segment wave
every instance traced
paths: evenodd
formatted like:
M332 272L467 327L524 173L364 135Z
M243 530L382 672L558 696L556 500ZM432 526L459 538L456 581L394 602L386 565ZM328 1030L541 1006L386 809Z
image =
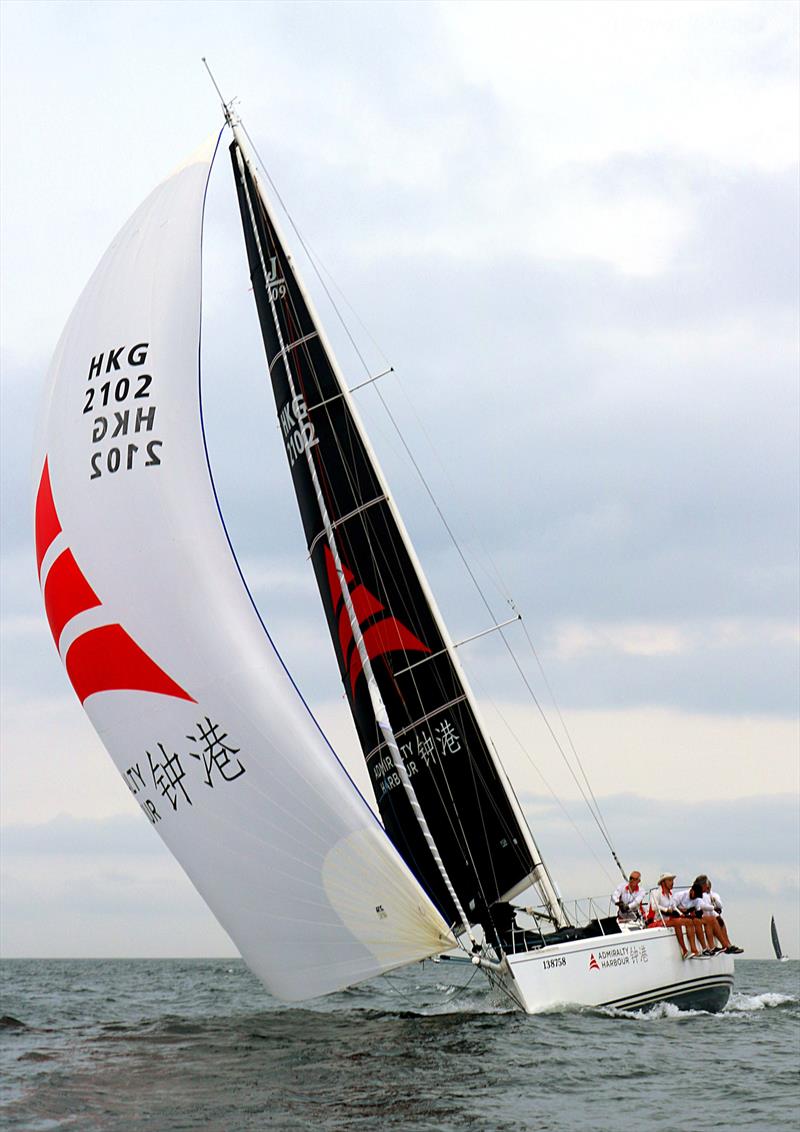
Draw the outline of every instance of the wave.
M695 1016L721 1017L770 1009L797 1002L794 996L773 992L766 992L754 995L734 993L729 1001L721 1011L714 1013L697 1009L680 1008L676 1004L663 1002L646 1009L628 1010L613 1007L599 1008L596 1012L608 1016L634 1018L638 1020L657 1021L665 1019L685 1019Z
M592 1011L609 1017L634 1019L655 1022L666 1019L682 1019L711 1013L704 1011L680 1007L673 1003L665 1002L660 1002L646 1008L628 1009L609 1007L602 1007Z
M793 1003L798 1000L793 996L774 992L765 992L760 994L750 995L739 993L733 994L723 1013L743 1013L784 1006L789 1003Z

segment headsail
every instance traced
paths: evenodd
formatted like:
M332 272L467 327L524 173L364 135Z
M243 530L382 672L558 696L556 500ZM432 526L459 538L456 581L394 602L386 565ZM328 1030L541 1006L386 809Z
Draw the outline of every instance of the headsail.
M248 596L219 517L204 446L199 381L202 211L213 148L209 146L153 191L114 240L83 293L61 337L50 369L45 416L35 461L37 563L50 627L71 682L132 793L251 966L273 993L292 1000L323 994L454 945L446 925L353 785L297 694Z
M514 795L480 725L477 710L429 590L323 334L236 133L231 150L254 289L280 425L309 550L345 688L382 818L393 841L450 923L458 921L457 908L432 857L379 728L363 671L365 648L410 780L461 905L477 911L528 886L533 878L542 885L557 922L562 914ZM338 573L326 525L329 519L344 577ZM324 498L325 518L318 502L318 484Z

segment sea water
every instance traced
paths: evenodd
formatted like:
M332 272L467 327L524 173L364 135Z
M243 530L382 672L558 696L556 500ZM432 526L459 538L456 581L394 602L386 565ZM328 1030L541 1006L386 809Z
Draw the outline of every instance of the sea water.
M35 1132L54 1129L173 1132L180 1130L396 1130L508 1132L559 1132L712 1127L770 1132L797 1128L800 1045L800 964L737 960L735 990L726 1011L714 1015L662 1006L647 1014L600 1009L561 1010L530 1017L511 1011L493 996L479 971L467 965L428 962L309 1004L288 1007L270 997L240 960L8 960L2 966L2 1095L0 1127Z

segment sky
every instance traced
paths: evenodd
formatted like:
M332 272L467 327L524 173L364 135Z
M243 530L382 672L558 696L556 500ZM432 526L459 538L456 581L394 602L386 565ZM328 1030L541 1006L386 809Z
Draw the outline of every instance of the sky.
M798 772L798 296L798 52L800 9L796 3L235 3L3 3L2 14L2 948L5 955L234 955L234 947L141 815L72 693L45 622L32 548L31 448L44 375L62 327L102 252L142 198L222 120L201 56L236 106L351 328L365 361L354 355L312 272L307 277L351 385L393 366L379 386L499 622L521 609L535 654L519 626L509 631L530 685L564 748L563 718L623 861L653 883L661 870L710 874L725 901L732 934L751 958L769 955L769 915L776 914L786 952L800 956ZM212 463L233 541L267 625L341 757L362 774L277 440L227 159L213 173L205 239L204 368ZM610 892L617 876L543 720L492 633L460 654L548 864L567 899ZM355 396L454 640L478 634L492 624L372 388Z

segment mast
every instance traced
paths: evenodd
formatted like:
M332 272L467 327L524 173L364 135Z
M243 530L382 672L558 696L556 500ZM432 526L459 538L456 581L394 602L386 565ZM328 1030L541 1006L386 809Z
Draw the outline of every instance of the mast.
M475 921L495 899L509 899L533 882L538 887L554 923L562 926L567 919L510 784L488 738L467 680L312 303L286 249L286 245L250 159L240 125L234 123L232 152L253 282L278 411L308 542L347 692L384 821L404 855L435 899L466 927L470 921L462 905L467 899ZM401 786L441 880L431 879L401 813L393 787ZM429 761L466 748L473 781L466 785L432 768ZM476 858L475 831L465 828L462 812L482 826L486 844L507 851L486 862ZM438 726L443 747L438 752L427 726ZM429 682L440 706L430 711L425 682ZM427 800L419 798L412 777L424 787ZM436 814L437 828L432 830L425 811ZM365 571L375 578L374 589L365 586ZM507 862L515 854L521 864L509 868ZM384 594L392 603L385 618ZM404 606L408 617L398 618L399 606ZM363 713L366 699L372 726Z
M325 532L327 544L334 562L337 577L366 680L377 725L390 752L395 769L399 776L423 835L454 904L466 933L472 942L476 942L466 915L444 865L401 757L396 737L392 728L373 670L352 600L337 546L332 522L325 502L312 455L311 446L305 445L304 453ZM239 126L234 124L233 132L238 144L237 157L264 279L267 284L270 277L259 237L255 214L244 175L245 156ZM288 359L283 334L273 300L271 298L273 319L286 377L294 401L298 398Z

